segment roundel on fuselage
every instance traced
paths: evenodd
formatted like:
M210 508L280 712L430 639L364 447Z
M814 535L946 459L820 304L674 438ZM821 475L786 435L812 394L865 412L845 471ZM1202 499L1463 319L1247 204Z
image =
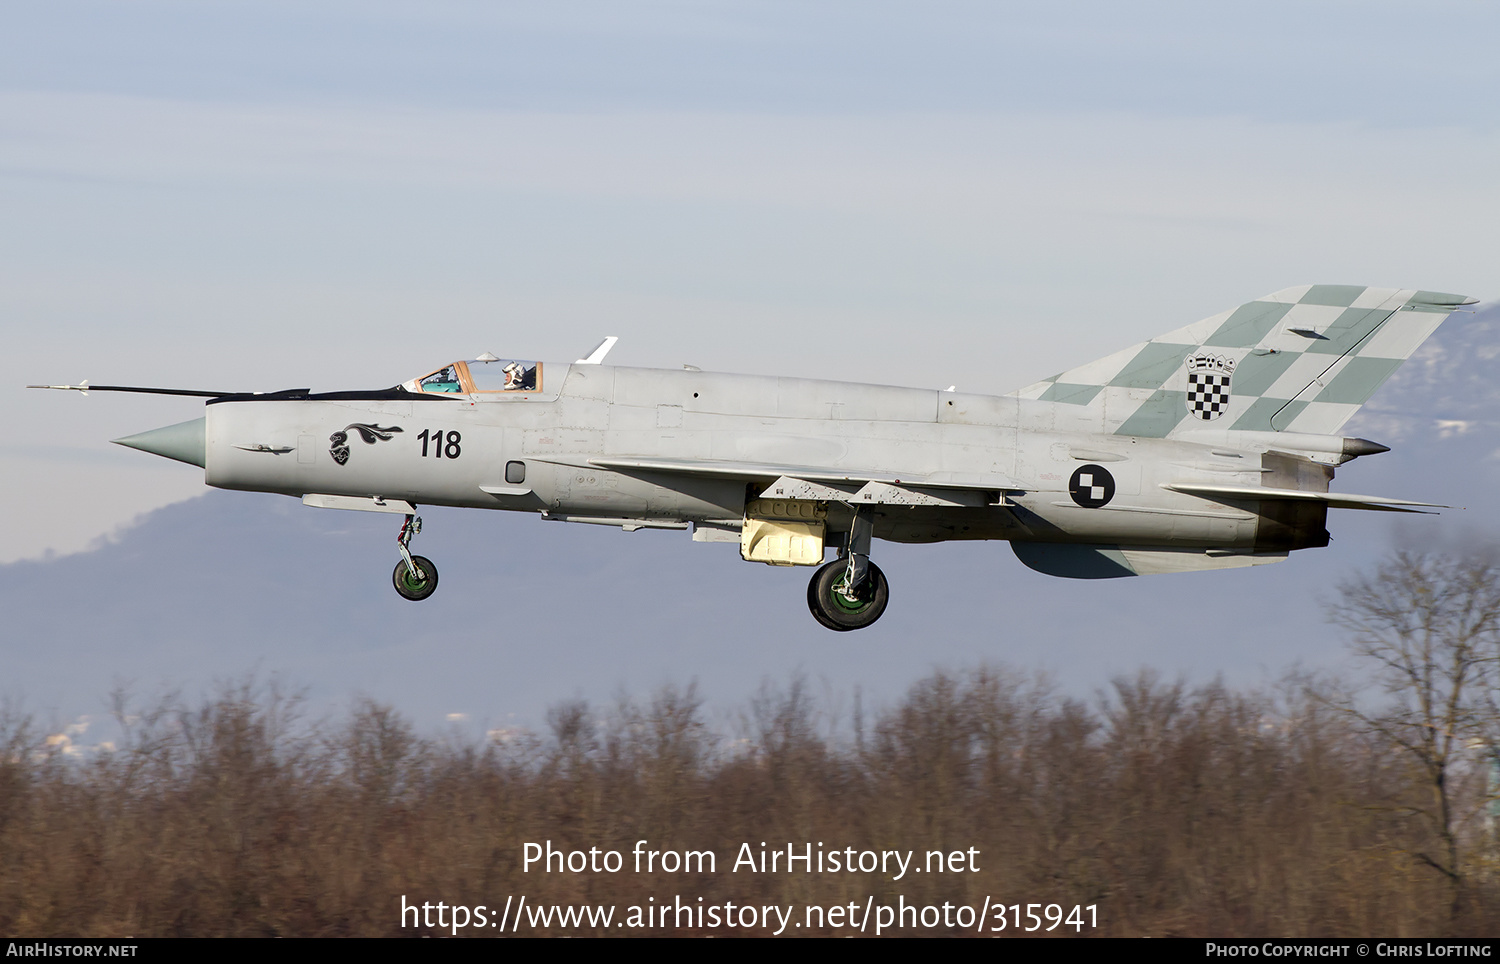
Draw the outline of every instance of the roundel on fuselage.
M1111 474L1101 466L1094 464L1086 464L1074 471L1069 482L1069 493L1074 502L1084 508L1097 508L1108 504L1115 493L1115 482Z

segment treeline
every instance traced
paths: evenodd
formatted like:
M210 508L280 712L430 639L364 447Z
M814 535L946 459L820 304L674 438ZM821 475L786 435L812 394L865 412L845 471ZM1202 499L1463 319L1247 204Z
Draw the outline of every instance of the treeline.
M1422 773L1333 705L1291 685L1279 696L1163 682L1146 673L1085 704L1024 676L988 669L922 679L893 707L835 718L799 684L764 693L745 708L737 725L710 727L691 688L600 710L575 702L553 708L547 734L495 734L483 741L425 738L390 708L365 702L343 719L314 725L297 716L297 702L246 684L196 706L170 699L139 715L121 705L122 741L81 759L60 752L23 718L0 722L0 933L31 936L307 936L447 934L449 928L402 926L401 900L499 908L510 896L533 904L670 904L839 905L874 903L1096 905L1099 934L1122 936L1461 936L1500 932L1492 830L1484 824L1484 767L1459 773L1468 874L1458 892L1435 868ZM770 848L889 851L975 851L980 872L879 873L730 872L742 843ZM529 841L567 850L621 852L621 873L522 871L522 844ZM633 872L631 852L640 839L657 851L714 851L718 872Z

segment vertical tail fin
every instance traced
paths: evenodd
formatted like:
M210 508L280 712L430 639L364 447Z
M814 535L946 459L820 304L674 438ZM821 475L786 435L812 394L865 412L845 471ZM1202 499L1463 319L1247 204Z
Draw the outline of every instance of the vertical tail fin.
M1454 309L1478 299L1431 291L1332 285L1313 285L1288 288L1021 389L1015 396L1056 403L1059 419L1071 415L1086 430L1159 439L1202 428L1334 435Z

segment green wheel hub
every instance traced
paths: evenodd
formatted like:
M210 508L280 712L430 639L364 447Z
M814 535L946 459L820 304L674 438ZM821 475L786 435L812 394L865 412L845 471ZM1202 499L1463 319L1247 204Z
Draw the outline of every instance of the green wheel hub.
M875 600L875 579L868 578L854 591L852 600L844 593L848 583L847 573L833 583L830 601L842 611L851 614L859 614L868 610Z
M396 563L392 576L393 586L402 597L411 601L420 601L427 598L435 591L438 581L438 574L436 568L430 560L420 556L412 556L411 560L417 571L413 573L408 567L404 559Z
M401 580L403 586L413 592L419 592L426 587L430 580L426 573L419 568L419 572L414 574L411 569L403 565Z

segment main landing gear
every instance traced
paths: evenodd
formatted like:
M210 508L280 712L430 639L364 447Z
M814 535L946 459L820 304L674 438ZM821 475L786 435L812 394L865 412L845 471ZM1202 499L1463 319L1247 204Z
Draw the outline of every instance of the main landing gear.
M856 512L846 546L838 559L823 566L815 572L809 584L807 596L809 608L816 620L826 628L836 631L850 631L871 625L883 614L889 599L888 583L883 573L869 558L873 524L872 508L862 506Z
M393 586L403 598L412 601L420 601L430 597L437 587L438 575L435 565L426 557L410 554L409 547L410 539L421 530L421 518L407 514L398 541L398 548L402 557L393 571Z

